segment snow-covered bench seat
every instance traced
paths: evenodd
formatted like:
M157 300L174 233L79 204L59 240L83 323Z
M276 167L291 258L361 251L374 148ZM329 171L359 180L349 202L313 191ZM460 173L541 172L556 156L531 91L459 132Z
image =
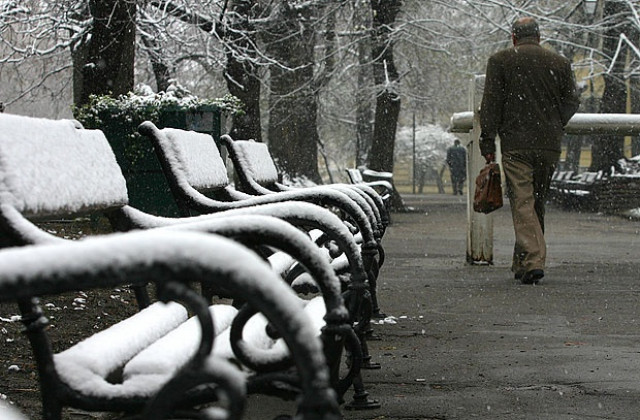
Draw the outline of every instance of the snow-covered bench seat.
M324 419L338 419L340 414L316 327L305 313L299 299L258 255L234 241L212 234L151 230L87 238L83 240L3 249L0 253L0 301L18 304L38 368L44 420L59 420L64 407L74 407L86 410L140 413L145 420L167 418L174 409L184 410L206 402L205 410L213 410L229 419L241 419L244 408L247 378L230 360L229 331L245 324L237 309L226 305L208 308L206 301L188 286L193 281L209 282L246 301L254 311L259 312L283 341L297 369L297 385L302 389L300 409L310 411ZM47 320L38 303L38 296L147 283L155 284L160 301L56 354L47 332ZM265 358L262 353L277 346L275 341L250 339L246 338L236 342L252 360L273 363L274 355ZM92 331L94 319L87 319L85 331ZM187 321L187 308L198 316Z
M341 361L342 345L354 347L352 323L358 325L358 335L364 335L364 323L359 323L345 307L344 298L352 306L358 303L366 288L367 275L359 249L348 229L336 215L313 204L281 202L224 211L213 214L184 218L161 218L129 207L125 180L102 131L80 129L71 121L58 121L0 114L0 247L12 247L36 244L64 244L69 241L52 235L39 228L33 221L66 218L75 214L97 215L103 213L111 220L116 230L163 229L174 231L188 230L215 233L231 238L253 249L265 257L274 258L274 250L283 251L304 267L307 274L320 290L325 304L325 327L322 331L327 363L331 366L332 383L341 396L359 372L362 352L355 349L350 350L349 369L336 369ZM345 252L344 258L330 266L325 256L298 227L321 230ZM145 285L133 284L140 308L148 307L150 299ZM338 274L349 276L351 286L343 299ZM226 295L224 289L211 287L205 282L206 296ZM291 282L299 276L295 273L287 273L286 280ZM250 391L260 391L249 382ZM361 389L355 396L365 395ZM338 262L342 266L335 272ZM256 379L255 383L268 383ZM288 268L284 263L281 272Z

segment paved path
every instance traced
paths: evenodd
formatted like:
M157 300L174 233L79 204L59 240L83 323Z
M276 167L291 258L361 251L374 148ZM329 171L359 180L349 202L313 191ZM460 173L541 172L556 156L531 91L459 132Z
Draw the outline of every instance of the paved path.
M513 280L509 267L513 237L510 211L506 207L495 212L494 266L470 266L465 263L466 243L466 205L459 195L406 196L406 204L416 207L418 212L395 214L383 242L388 259L382 269L379 289L382 310L398 319L396 324L375 325L380 340L370 342L373 360L382 363L379 371L364 371L364 379L371 396L380 400L382 408L369 411L343 411L346 419L639 419L640 413L640 223L615 216L567 212L549 207L547 229L549 261L544 282L536 286L521 285Z
M346 419L589 419L640 419L640 223L613 216L567 212L549 207L547 230L549 257L547 275L540 286L524 286L514 281L508 269L513 241L512 224L507 207L495 213L495 266L470 266L465 263L466 243L466 206L461 197L435 195L406 200L421 211L417 213L397 214L383 241L389 262L383 267L380 297L382 310L398 318L397 324L375 326L381 340L371 343L373 357L383 365L381 371L367 371L364 376L372 396L382 401L382 409L368 412L345 412Z

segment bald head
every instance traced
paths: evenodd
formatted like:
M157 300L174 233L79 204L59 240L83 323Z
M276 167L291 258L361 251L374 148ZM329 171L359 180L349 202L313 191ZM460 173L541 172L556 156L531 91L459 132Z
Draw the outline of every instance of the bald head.
M538 24L534 18L530 17L523 17L518 19L513 23L512 28L512 37L514 44L524 39L531 39L539 41L540 37L540 33Z

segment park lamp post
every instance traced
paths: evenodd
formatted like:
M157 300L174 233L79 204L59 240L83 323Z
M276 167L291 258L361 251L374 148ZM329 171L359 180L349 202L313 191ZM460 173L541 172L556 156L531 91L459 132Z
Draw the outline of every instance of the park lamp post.
M586 14L590 16L594 16L597 6L598 0L583 0L583 2Z

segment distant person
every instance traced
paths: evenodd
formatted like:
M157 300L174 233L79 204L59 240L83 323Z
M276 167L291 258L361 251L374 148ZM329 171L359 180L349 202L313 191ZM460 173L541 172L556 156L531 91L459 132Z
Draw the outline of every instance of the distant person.
M486 70L485 86L480 113L481 130L480 149L487 162L495 161L495 136L499 135L501 143L502 161L515 231L515 243L511 268L518 280L525 284L536 284L543 278L546 259L546 245L544 235L544 223L545 205L551 178L559 159L564 127L578 109L579 101L574 77L569 60L541 46L539 26L533 17L524 17L513 22L511 35L513 47L497 52L489 58Z
M460 145L460 141L456 139L453 146L452 146L447 149L446 162L450 170L453 193L453 195L459 194L462 195L463 185L466 179L466 149Z

